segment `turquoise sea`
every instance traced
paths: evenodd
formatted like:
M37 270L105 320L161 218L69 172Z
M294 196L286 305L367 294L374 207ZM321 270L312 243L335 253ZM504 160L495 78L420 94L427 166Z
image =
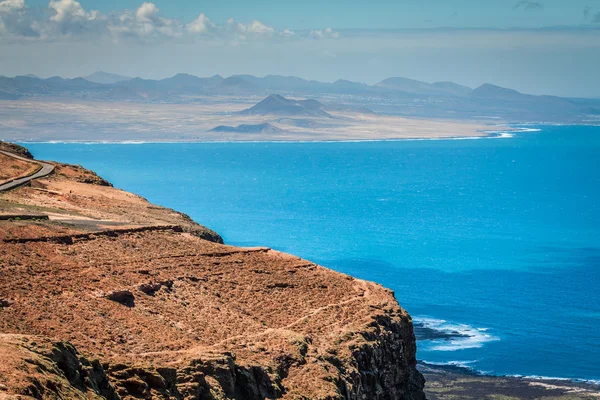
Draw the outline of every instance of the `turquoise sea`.
M600 380L600 127L539 126L540 131L519 132L513 138L337 143L64 144L58 143L27 143L37 158L80 164L96 171L119 187L142 195L150 201L188 213L193 219L218 231L228 243L245 246L263 245L292 253L345 273L377 282L394 290L401 305L412 314L419 328L418 358L430 362L459 364L487 373Z

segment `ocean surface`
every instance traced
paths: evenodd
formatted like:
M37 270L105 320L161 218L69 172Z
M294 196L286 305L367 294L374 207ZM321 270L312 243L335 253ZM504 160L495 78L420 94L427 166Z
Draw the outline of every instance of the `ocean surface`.
M81 144L42 143L26 144L37 158L80 164L97 172L119 187L146 197L149 201L180 210L220 233L228 243L245 246L263 245L298 255L342 272L377 282L394 290L401 305L413 315L420 336L418 358L429 362L460 364L484 373L600 380L600 127L539 126L540 131L519 132L513 138L337 143Z

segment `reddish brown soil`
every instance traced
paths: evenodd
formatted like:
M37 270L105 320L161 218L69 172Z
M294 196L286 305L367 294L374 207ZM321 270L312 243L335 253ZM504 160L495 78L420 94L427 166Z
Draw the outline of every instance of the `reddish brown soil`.
M0 185L8 181L12 180L29 175L33 173L39 168L39 164L24 161L13 158L6 155L0 152Z
M0 396L22 394L40 398L77 397L74 393L89 393L83 397L112 398L89 382L106 382L122 398L358 398L359 392L370 398L422 399L422 381L415 369L415 345L410 316L399 307L392 292L378 285L333 272L303 259L264 248L238 248L221 244L219 236L177 212L156 206L135 195L115 189L96 175L77 167L58 165L54 176L0 195L0 214L49 214L51 220L0 220L0 360ZM87 372L88 380L72 379L61 361L71 347L51 343L69 341L83 356L74 356L75 367ZM87 360L98 358L103 364L92 368Z

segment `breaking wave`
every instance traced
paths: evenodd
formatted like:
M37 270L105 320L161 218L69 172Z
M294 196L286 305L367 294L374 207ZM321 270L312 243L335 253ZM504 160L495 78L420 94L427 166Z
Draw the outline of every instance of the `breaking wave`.
M423 349L433 351L453 351L465 349L480 348L486 343L500 340L499 338L489 333L487 328L475 327L465 324L455 323L444 320L431 318L414 318L414 324L415 334Z

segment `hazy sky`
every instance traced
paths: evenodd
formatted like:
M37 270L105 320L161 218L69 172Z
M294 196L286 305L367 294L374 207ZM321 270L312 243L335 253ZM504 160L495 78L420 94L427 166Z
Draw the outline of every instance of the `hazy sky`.
M489 82L527 92L600 98L600 0L548 0L530 1L508 0L400 0L388 1L336 0L281 0L277 1L225 0L186 1L158 0L147 2L128 0L0 0L0 75L35 74L42 76L78 76L101 70L158 79L181 72L204 76L218 73L225 75L238 73L295 75L329 82L340 78L375 83L389 76L402 76L428 81L450 80L471 86Z

